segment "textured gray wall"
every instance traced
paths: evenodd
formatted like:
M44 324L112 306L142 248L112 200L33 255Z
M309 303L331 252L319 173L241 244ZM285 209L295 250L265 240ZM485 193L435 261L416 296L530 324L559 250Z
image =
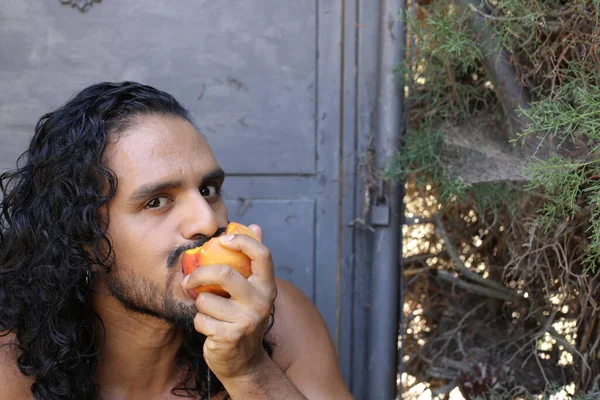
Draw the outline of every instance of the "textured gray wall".
M316 100L316 2L244 1L151 0L118 2L105 0L83 14L52 0L32 2L10 0L0 12L0 170L12 166L32 133L34 124L41 115L59 106L85 86L103 80L134 80L150 84L173 94L190 109L199 127L207 136L222 166L235 179L226 182L225 192L229 194L230 218L264 224L268 243L274 248L278 274L296 283L306 293L314 299L314 276L315 183L305 192L298 192L300 176L315 176L316 168L315 106ZM267 175L253 193L249 193L247 181Z
M4 0L0 15L0 122L3 136L10 139L0 150L0 168L8 166L29 135L36 118L62 103L83 87L101 80L137 80L168 90L191 109L200 127L209 137L225 169L231 173L315 173L315 124L313 118L315 110L316 3L303 1L280 2L275 0L213 1L184 0L106 1L96 4L85 14L61 5L59 0L32 1Z

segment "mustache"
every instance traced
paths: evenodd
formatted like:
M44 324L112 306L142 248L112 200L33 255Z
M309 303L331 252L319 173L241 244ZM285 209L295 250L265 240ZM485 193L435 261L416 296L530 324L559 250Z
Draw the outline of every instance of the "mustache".
M226 227L219 227L213 236L209 238L209 237L202 235L198 235L195 241L187 245L181 246L172 251L167 260L167 266L169 269L175 266L175 265L183 253L188 250L201 246L211 239L222 235L226 231Z

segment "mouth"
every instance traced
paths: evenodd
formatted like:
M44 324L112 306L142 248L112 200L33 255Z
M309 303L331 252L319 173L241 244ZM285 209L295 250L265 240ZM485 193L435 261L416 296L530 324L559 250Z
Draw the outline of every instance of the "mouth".
M186 276L185 272L184 272L183 268L180 268L180 270L181 276L179 285L184 295L188 297L193 301L195 301L198 296L198 293L193 289L188 288L184 288L183 282Z
M180 247L176 249L168 256L167 261L167 268L171 269L179 264L183 271L182 262L182 257L184 253L190 250L201 247L207 240L198 241L190 245Z
M195 260L195 256L194 258L193 255L201 250L201 245L199 246L191 247L186 250L182 251L179 260L180 268L182 276L182 284L185 277L190 275L195 268L190 268L189 264ZM198 291L197 293L194 289L186 288L181 287L184 291L191 299L195 301L198 296ZM184 258L186 260L184 263Z
M180 264L183 271L182 261L181 260L183 253L188 252L192 250L194 254L196 252L200 250L198 249L211 239L223 235L227 229L224 227L219 227L215 233L212 237L208 237L202 236L201 240L197 240L193 243L186 245L180 247L176 249L168 256L167 265L168 268L172 268L179 264Z

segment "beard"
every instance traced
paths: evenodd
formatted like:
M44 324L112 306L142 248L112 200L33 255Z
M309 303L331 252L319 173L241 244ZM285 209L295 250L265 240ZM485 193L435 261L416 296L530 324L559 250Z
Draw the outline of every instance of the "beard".
M115 268L111 273L106 276L106 284L110 294L120 302L126 310L155 318L167 322L175 327L190 331L194 331L193 319L197 312L193 302L185 302L177 299L172 290L172 286L178 270L170 269L167 281L163 288L143 276L139 276L131 273L124 273Z
M168 256L167 263L168 277L164 287L162 287L143 276L135 274L131 268L119 268L114 260L112 270L106 277L106 284L110 294L116 298L127 310L137 313L150 316L169 323L176 327L182 328L190 332L195 332L193 320L197 312L194 303L190 301L186 302L177 299L172 290L173 283L179 271L175 267L182 254L187 250L201 246L211 238L202 235L198 235L196 242L176 248ZM226 231L226 227L219 227L212 237L219 237Z

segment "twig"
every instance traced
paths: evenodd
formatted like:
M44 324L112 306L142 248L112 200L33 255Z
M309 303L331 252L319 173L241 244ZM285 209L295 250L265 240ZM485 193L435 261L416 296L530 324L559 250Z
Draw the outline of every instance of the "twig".
M548 386L550 385L550 382L547 377L543 367L541 364L540 357L539 358L537 347L535 350L535 358L536 362L538 365L543 377L547 387Z
M510 300L519 296L515 293L512 293L511 290L502 285L487 279L472 271L468 268L460 258L458 252L452 243L446 231L443 223L437 213L434 217L436 224L436 232L443 240L446 246L446 251L455 263L459 271L468 279L490 288L506 295L505 299Z
M444 353L448 347L449 344L456 334L456 341L462 354L466 357L466 353L461 340L461 336L460 329L465 321L473 314L481 308L485 303L481 301L477 306L470 310L461 318L453 329L443 334L443 336L448 338L445 343L441 346L439 351L435 354L433 358L437 358L440 354Z
M403 270L402 273L404 277L410 277L421 273L434 268L436 267L432 265L433 266L427 266L419 268L415 268Z
M442 270L437 271L437 276L442 279L446 281L451 282L462 289L470 293L492 298L508 301L513 300L513 297L509 294L495 290L490 287L487 287L476 284L466 282L462 280L458 277L453 276L450 272Z
M468 4L469 8L474 12L478 14L487 19L488 19L496 21L519 21L526 20L530 18L530 16L520 17L498 17L487 14L480 10L472 4ZM541 15L535 14L534 14L537 18Z
M405 258L401 261L404 265L418 262L420 263L434 257L441 257L443 252L438 252L440 253L435 253L419 254Z
M490 16L478 10L475 4L482 5L482 0L455 0L456 3L474 11L469 19L471 27L477 37L476 41L480 48L483 55L482 64L488 75L504 111L511 128L510 138L518 138L519 134L527 130L530 125L530 120L526 115L517 111L520 109L525 110L530 108L530 94L528 89L520 85L520 81L515 68L510 61L510 55L501 46L483 18ZM532 133L523 137L523 152L525 156L534 155L544 159L547 155L548 149L540 147L542 142Z

